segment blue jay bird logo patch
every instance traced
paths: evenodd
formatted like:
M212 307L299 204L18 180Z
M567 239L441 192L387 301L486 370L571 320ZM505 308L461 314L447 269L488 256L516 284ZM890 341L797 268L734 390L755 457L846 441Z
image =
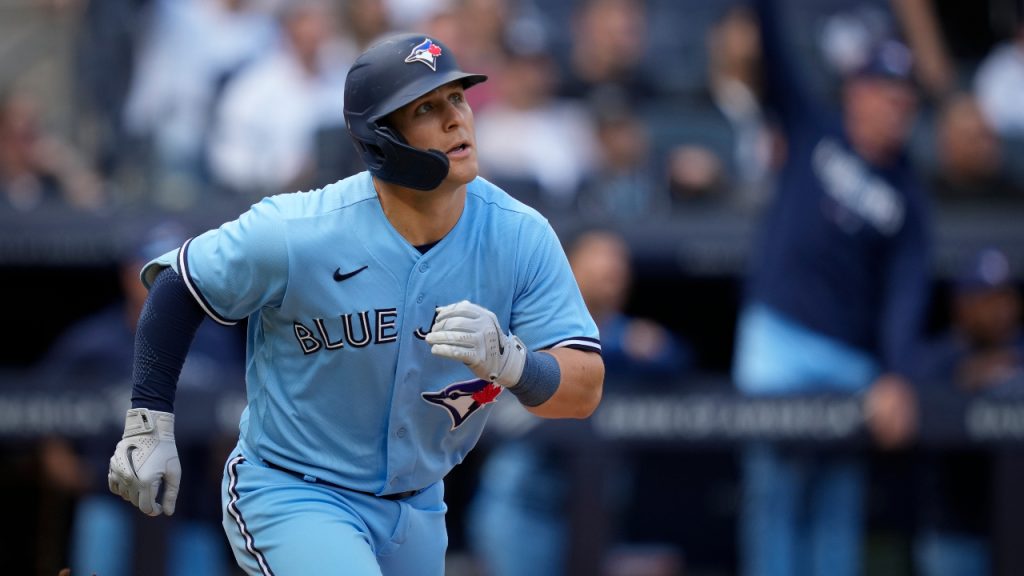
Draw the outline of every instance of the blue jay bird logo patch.
M446 409L452 421L451 430L454 430L464 423L469 417L485 405L494 402L503 390L501 386L481 379L453 383L438 392L426 392L422 393L423 400Z
M436 60L442 53L441 47L428 38L425 38L420 44L413 48L405 60L405 63L420 62L428 66L432 70L436 71Z

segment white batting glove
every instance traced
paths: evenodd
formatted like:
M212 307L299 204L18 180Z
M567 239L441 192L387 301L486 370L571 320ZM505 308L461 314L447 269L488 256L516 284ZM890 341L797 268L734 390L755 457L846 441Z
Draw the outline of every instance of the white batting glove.
M163 513L169 516L174 513L181 475L181 470L174 435L174 414L140 408L127 410L123 438L119 442L111 459L108 474L108 483L111 491L129 501L147 515L156 516ZM156 501L162 484L163 491L161 499Z
M480 378L510 388L518 384L524 368L527 350L519 338L511 334L506 336L493 312L471 302L465 300L438 308L438 313L430 333L426 337L426 341L432 345L431 352L435 355L463 362Z

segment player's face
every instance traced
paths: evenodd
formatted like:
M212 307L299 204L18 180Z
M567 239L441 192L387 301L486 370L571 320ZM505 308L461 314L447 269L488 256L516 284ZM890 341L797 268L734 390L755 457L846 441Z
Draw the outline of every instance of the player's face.
M472 111L465 98L464 89L459 81L445 85L423 96L395 112L389 120L393 128L400 132L410 146L422 149L435 149L445 153L450 163L449 173L445 182L463 185L477 177L478 163L475 146L474 120Z

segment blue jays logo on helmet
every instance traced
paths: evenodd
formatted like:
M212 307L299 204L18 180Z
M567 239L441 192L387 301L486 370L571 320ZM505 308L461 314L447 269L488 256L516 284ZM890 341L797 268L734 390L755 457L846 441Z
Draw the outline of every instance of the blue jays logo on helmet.
M425 392L421 394L425 401L437 405L446 409L452 421L452 431L461 425L473 414L485 405L494 402L503 389L499 385L480 379L473 380L456 382L447 386L439 392Z
M419 45L415 46L405 60L405 63L420 62L426 65L436 72L436 60L442 53L441 47L429 38L425 38Z

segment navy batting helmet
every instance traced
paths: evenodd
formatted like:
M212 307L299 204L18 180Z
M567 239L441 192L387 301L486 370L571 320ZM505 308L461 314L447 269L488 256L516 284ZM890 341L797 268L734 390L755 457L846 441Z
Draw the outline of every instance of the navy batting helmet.
M383 39L366 50L355 62L347 74L344 97L344 116L348 130L369 171L380 179L410 188L428 190L436 188L448 174L449 160L442 151L417 149L407 144L402 135L381 121L384 117L420 97L445 84L460 80L466 88L486 80L486 75L466 73L459 69L453 54L438 41L419 34L400 34Z

